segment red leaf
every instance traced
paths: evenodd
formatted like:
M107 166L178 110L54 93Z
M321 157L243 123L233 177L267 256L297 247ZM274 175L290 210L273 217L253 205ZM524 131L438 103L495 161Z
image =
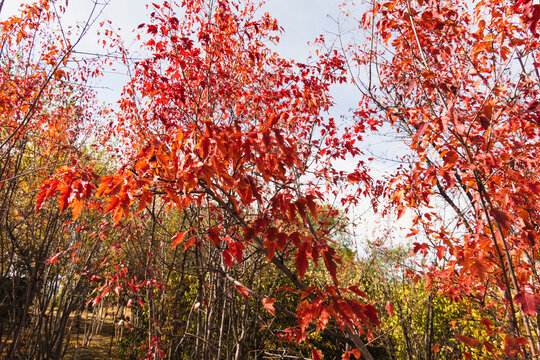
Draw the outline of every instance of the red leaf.
M273 241L268 240L264 242L264 247L268 249L267 252L268 261L271 261L273 258L275 254L276 248L276 243Z
M526 292L522 291L517 294L514 298L515 302L521 305L521 307L524 313L530 315L535 315L537 312L537 306L540 306L540 300L533 294Z
M262 301L263 305L268 312L275 316L275 309L274 307L275 299L271 298L263 298Z
M339 260L339 256L338 258L335 254L335 250L332 248L327 248L327 250L322 253L323 258L325 263L325 265L331 276L335 284L338 284L337 273L337 269L336 260L340 261Z
M350 286L349 289L351 291L357 295L364 298L367 298L367 294L358 287L359 286L353 285L355 286Z
M323 358L323 356L319 350L312 350L312 356L313 360L322 360Z
M448 151L444 157L444 161L445 165L446 168L450 168L454 166L459 158L459 154L455 151L451 150L449 151Z
M234 261L234 256L230 248L226 248L222 253L223 258L225 265L226 265L230 268L232 268Z
M36 205L36 213L39 211L44 201L46 200L56 192L57 187L60 182L59 180L55 179L49 179L51 180L46 180L41 187L41 189L37 196Z
M479 322L482 324L486 327L487 331L487 335L490 336L494 333L493 329L492 328L493 325L491 321L487 319L483 319Z
M351 173L347 175L347 180L351 183L357 183L361 181L362 179L362 178L358 171Z
M296 267L298 271L300 279L301 280L302 280L308 266L307 249L307 243L304 243L298 250L296 254Z
M514 338L507 334L504 340L503 345L503 350L506 356L513 356L520 351L520 346L524 345L526 342L524 338Z
M428 127L428 123L426 122L420 122L417 127L417 131L415 135L413 136L412 140L413 144L417 143L426 131Z
M281 233L278 233L276 241L277 248L281 251L283 251L285 248L287 244L287 236L285 233L279 232Z
M303 198L299 199L294 203L300 215L304 220L306 217L306 210L307 200Z
M207 231L208 237L215 245L219 247L221 242L221 240L219 236L219 229L215 228L212 228Z
M307 195L306 198L308 207L313 217L317 215L317 205L315 201L315 196L311 195Z
M463 342L465 344L469 346L473 346L480 345L481 343L480 341L474 338L469 337L456 334L455 337L459 340Z
M502 210L497 208L493 208L490 212L492 216L496 219L503 229L508 229L512 225L512 221L510 217Z
M414 88L417 84L417 79L415 78L410 82L406 92L405 95L405 97L408 97L414 89Z
M437 256L441 261L446 251L446 247L442 246L437 246L436 248L437 252Z
M236 289L240 292L243 297L247 299L248 297L249 299L249 293L245 287L239 285L235 285Z
M529 24L529 28L533 34L536 34L536 29L538 24L540 20L540 6L539 4L536 4L532 5L532 10L530 14L528 22Z
M53 256L47 260L47 263L50 264L52 263L53 265L58 259L58 257L63 253L61 252L59 253L58 253Z
M379 326L380 324L380 322L378 316L378 312L376 308L369 304L368 303L365 307L364 312L366 315L375 326Z
M413 250L414 253L420 252L421 253L425 256L427 255L429 249L429 245L426 243L420 243L414 242L413 245L414 245Z
M243 251L245 248L243 243L241 242L232 242L229 246L229 247L233 253L238 263L241 263L243 258Z
M484 344L484 346L488 352L495 354L496 350L496 347L490 343L485 341L483 344Z
M439 120L439 124L443 133L447 133L448 131L448 123L449 117L446 115L442 115Z

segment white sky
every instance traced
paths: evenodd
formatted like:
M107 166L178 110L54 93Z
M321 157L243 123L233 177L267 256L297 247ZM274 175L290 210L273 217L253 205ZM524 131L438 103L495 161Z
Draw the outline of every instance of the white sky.
M294 59L301 62L306 60L311 49L307 42L311 42L320 34L337 33L337 24L332 18L337 18L340 13L339 7L341 0L269 0L262 10L267 12L278 20L279 24L284 28L280 43L276 49L282 57ZM126 45L133 44L134 35L133 30L141 23L147 22L149 18L144 0L100 0L101 3L110 2L103 10L100 20L111 20L115 29L120 28L119 33L126 41ZM64 22L73 23L77 21L82 22L86 19L92 8L93 0L71 0L68 10L64 16ZM339 114L344 112L355 105L356 92L349 86L336 87L333 92L340 109ZM12 0L5 0L0 19L4 19L16 12L21 3L30 1ZM96 51L95 39L93 35L97 29L97 25L94 30L79 43L78 50L92 52ZM108 84L122 82L111 77L106 79ZM121 85L117 84L111 92L119 93ZM159 4L161 0L153 0Z

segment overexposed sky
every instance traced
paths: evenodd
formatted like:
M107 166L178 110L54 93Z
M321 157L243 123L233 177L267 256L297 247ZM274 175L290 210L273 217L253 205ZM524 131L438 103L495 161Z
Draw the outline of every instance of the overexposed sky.
M338 31L338 25L335 19L342 18L340 7L342 0L268 0L259 12L267 12L276 19L284 30L280 37L280 43L274 48L282 57L293 59L299 62L306 62L312 50L311 43L321 34L325 34L326 39L332 40ZM136 29L138 25L149 21L149 11L145 6L152 1L140 0L99 0L94 16L99 15L98 19L91 30L76 47L77 51L91 53L104 53L103 49L97 45L97 38L96 33L99 29L98 23L105 20L111 20L111 28L120 35L129 51L136 56L141 53L140 42L135 42ZM113 69L106 69L104 77L93 84L97 88L100 100L114 102L118 100L122 87L128 81L127 70L117 67ZM357 106L359 93L351 84L333 85L331 95L337 105L329 112L340 124L342 116L349 117L349 110ZM94 0L70 0L68 9L63 16L62 23L67 25L84 24L89 16L94 5ZM27 0L4 0L4 6L0 15L0 19L4 19L9 16L14 14L23 2L31 2ZM152 0L159 4L162 0Z
M319 34L336 32L337 26L334 20L326 16L330 14L335 19L340 13L339 6L341 0L268 0L261 10L267 12L278 20L279 24L284 28L280 43L275 50L279 52L281 56L302 62L306 60L310 52L308 42L312 42ZM146 7L147 0L99 0L100 4L108 4L104 6L98 6L102 11L98 21L111 20L112 26L123 38L127 47L133 44L134 34L133 30L140 24L149 21L149 12ZM69 24L82 23L88 18L94 4L94 0L71 0L67 11L63 17L63 23ZM95 45L96 39L94 35L98 28L97 23L93 30L82 41L78 46L78 51L95 52L101 50ZM4 6L0 15L0 19L5 19L9 16L15 14L22 3L31 1L25 0L4 0ZM153 0L158 4L163 1Z

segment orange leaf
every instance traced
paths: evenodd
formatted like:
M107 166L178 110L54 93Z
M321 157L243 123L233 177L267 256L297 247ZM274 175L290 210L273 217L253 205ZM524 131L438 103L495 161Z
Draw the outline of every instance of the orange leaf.
M143 189L142 194L141 192L140 198L138 204L138 210L139 212L143 210L150 204L151 204L153 197L154 196L153 193L146 189Z
M84 203L83 201L79 199L75 199L72 204L72 214L73 220L79 219L78 218L79 216L83 207Z
M342 360L348 360L352 359L349 357L352 355L357 359L361 359L361 352L357 349L352 349L354 350L347 351L347 352L343 354Z
M318 319L317 329L320 330L324 329L328 323L328 322L330 318L330 314L326 306L322 306L321 309L321 311L319 315L319 321Z
M189 240L184 243L184 247L186 251L190 246L191 246L196 243L196 239L195 236L192 236Z
M184 240L185 234L184 232L181 232L179 233L173 237L172 246L173 249L176 248L177 245Z
M388 302L385 307L385 308L391 318L392 317L394 316L394 307L392 303Z
M116 208L119 204L120 203L120 199L116 196L111 196L113 197L109 198L109 201L106 207L105 208L104 213L107 213L111 211Z
M398 209L397 216L397 220L398 220L402 217L405 212L407 208L403 206L399 206Z

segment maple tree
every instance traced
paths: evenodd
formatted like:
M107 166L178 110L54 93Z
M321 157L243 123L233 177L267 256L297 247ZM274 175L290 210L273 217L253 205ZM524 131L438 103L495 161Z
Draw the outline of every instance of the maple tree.
M346 175L329 169L330 160L359 153L352 142L339 143L334 121L322 115L332 104L328 92L330 84L345 80L339 53L323 54L310 65L284 60L268 49L267 43L277 41L278 24L267 14L256 18L257 2L193 1L152 4L151 22L138 27L151 37L144 44L152 56L136 63L132 79L125 87L111 134L118 134L123 146L119 148L123 164L117 173L97 178L92 168L78 163L60 168L57 173L42 185L37 202L38 212L48 198L57 197L61 211L70 208L75 220L88 208L110 213L115 226L128 230L132 219L158 206L180 214L206 212L206 216L199 215L196 227L178 229L170 241L173 248L198 249L209 244L213 250L211 266L243 295L256 298L271 315L283 307L271 297L258 294L233 277L232 268L261 252L290 281L301 298L295 312L284 311L297 317L298 324L285 330L284 339L298 342L306 339L306 332L316 330L331 334L357 348L348 355L371 357L359 335L370 337L372 327L378 324L377 311L357 286L339 287L338 268L340 262L328 230L318 224L326 212L319 204L325 201L325 187L303 185L321 180L332 177L335 184ZM142 284L148 295L167 286L153 264L156 249L151 241ZM302 281L311 260L315 266L323 262L333 281L321 288L307 285ZM152 356L164 356L158 327L154 315L147 349ZM93 301L97 304L115 288L105 277L119 282L118 276L112 273L100 277L101 286ZM368 175L359 170L348 176L357 182ZM330 318L337 331L328 328ZM314 357L321 353L313 350Z
M456 334L469 347L464 356L471 357L480 346L494 356L537 358L539 348L537 315L538 295L538 228L539 212L538 143L540 126L538 121L539 57L536 29L538 21L538 5L531 1L506 2L490 1L469 2L459 1L373 1L371 10L363 14L361 26L369 33L368 42L348 50L349 66L359 66L367 71L368 77L355 79L362 96L357 115L359 130L388 123L405 136L412 153L405 165L395 172L383 189L400 218L409 208L413 213L413 228L409 236L418 238L413 250L424 255L433 254L424 271L430 288L455 301L466 301L477 316L476 320L487 326L489 337L481 341Z
M464 357L538 358L538 233L540 182L538 175L539 58L537 30L540 8L534 1L374 1L359 23L369 40L344 51L321 51L306 64L280 58L269 46L279 41L280 27L269 14L261 14L259 1L191 0L150 4L151 19L138 27L140 43L149 56L134 63L118 38L107 30L104 43L133 71L116 109L105 111L94 106L94 94L84 85L114 59L99 55L96 61L76 59L74 48L89 29L85 25L75 37L62 26L60 2L41 0L2 24L0 113L2 226L1 275L16 285L16 275L32 274L23 311L9 313L12 338L0 334L0 354L61 356L66 350L68 317L82 301L69 302L56 285L65 280L64 294L82 293L90 310L115 305L120 313L129 308L134 319L122 315L121 323L130 330L124 350L137 357L245 358L251 352L275 344L274 330L282 340L310 343L292 348L296 353L322 359L324 345L343 353L343 358L374 358L371 352L398 344L400 354L428 359ZM386 213L413 213L411 268L399 267L400 279L368 270L339 243L340 210L326 205L332 196L353 207L365 196L387 198ZM366 131L379 131L388 124L404 137L410 152L404 165L383 182L373 183L362 160L349 173L335 169L335 160L359 159L359 143ZM342 131L326 113L332 105L330 85L347 81L346 68L366 70L367 78L352 78L362 94L352 127ZM58 338L46 346L20 345L31 333L24 323L30 309L51 318L57 301ZM86 139L98 140L90 147L113 153L116 168L88 150ZM425 285L416 295L426 308L413 307L404 298ZM51 229L50 236L33 236L36 228ZM358 193L342 195L345 186L358 186ZM408 316L420 317L425 310L426 318L403 323ZM410 334L425 328L424 339ZM26 261L29 271L16 267Z

